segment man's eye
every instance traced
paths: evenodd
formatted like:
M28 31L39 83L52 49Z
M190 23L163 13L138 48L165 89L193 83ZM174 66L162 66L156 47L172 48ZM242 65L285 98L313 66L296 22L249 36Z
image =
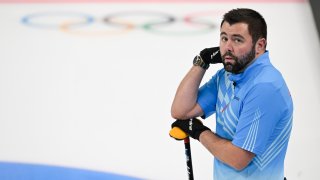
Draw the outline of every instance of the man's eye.
M228 40L226 37L221 37L221 40L225 42Z
M241 39L237 38L233 40L237 43L239 43L243 42Z

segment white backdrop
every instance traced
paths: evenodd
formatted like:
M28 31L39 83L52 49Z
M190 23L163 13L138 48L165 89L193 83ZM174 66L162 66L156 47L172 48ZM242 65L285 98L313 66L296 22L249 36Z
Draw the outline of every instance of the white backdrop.
M0 44L1 53L0 66L0 161L36 163L80 168L125 174L146 179L183 179L187 178L183 143L171 139L168 135L173 120L170 116L170 106L177 87L181 79L191 66L193 57L203 48L218 45L220 20L223 13L233 8L240 7L252 8L260 12L265 18L268 24L268 48L273 63L282 73L285 78L293 96L295 110L294 123L286 160L285 173L289 180L308 179L320 179L317 165L320 160L318 153L320 149L320 136L317 130L319 123L318 113L320 105L319 60L320 55L319 42L312 17L311 10L308 3L195 3L188 4L176 3L138 3L71 4L0 4L1 39ZM104 27L101 19L109 14L130 11L162 12L181 18L194 13L201 16L201 20L211 20L217 27L209 33L191 34L186 35L181 32L175 35L156 33L152 33L137 26L130 31L117 34L108 34L111 30ZM212 157L197 141L191 141L195 179L212 179ZM72 26L68 31L64 27L73 22L80 21L78 16L62 14L78 13L90 15L97 19L91 28L76 27ZM44 25L40 27L26 25L21 21L24 16L45 13L40 17L33 17L32 21ZM173 29L163 29L176 32L202 29L177 22ZM139 24L151 20L131 15L127 15L124 20ZM205 78L207 80L221 66L211 67ZM210 118L204 123L214 130L214 118Z

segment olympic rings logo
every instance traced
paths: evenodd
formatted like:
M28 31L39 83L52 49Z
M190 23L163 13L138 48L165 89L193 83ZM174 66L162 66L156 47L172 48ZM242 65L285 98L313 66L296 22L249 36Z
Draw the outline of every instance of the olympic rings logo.
M84 13L70 12L47 12L35 13L26 15L21 18L21 23L26 26L39 29L58 30L63 31L61 32L77 35L116 35L131 32L134 30L142 30L146 32L161 35L172 35L177 36L192 35L196 35L213 32L211 31L218 27L216 20L220 19L223 12L220 10L214 10L210 11L207 11L191 13L187 14L182 17L162 12L148 11L124 11L112 13L99 17Z

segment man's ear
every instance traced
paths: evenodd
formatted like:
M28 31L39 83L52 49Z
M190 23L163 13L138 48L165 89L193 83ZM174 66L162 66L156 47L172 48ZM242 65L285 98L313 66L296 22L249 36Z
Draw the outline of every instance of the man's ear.
M255 46L256 46L255 49L257 54L263 54L265 51L265 49L267 42L265 38L259 38Z

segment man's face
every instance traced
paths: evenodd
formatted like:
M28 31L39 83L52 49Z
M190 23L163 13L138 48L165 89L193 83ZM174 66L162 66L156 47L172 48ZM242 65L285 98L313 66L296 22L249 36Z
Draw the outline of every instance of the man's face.
M223 64L226 71L234 73L240 73L244 71L244 70L251 61L256 58L255 46L252 42L252 38L248 30L248 25L244 23L238 23L231 25L225 21L221 27L220 40L220 48L222 59Z

